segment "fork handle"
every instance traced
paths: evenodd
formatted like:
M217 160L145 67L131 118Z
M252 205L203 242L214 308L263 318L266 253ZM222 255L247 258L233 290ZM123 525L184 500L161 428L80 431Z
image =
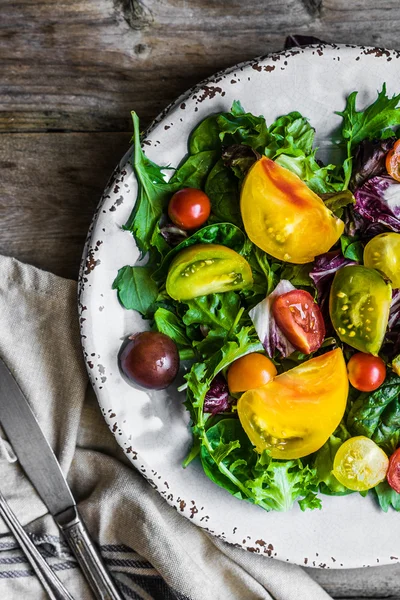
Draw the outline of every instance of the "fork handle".
M39 552L10 507L0 491L0 514L6 524L17 540L20 546L35 572L43 587L47 593L51 600L73 600L73 598L54 573L49 565Z
M58 519L58 523L80 566L97 599L98 600L123 600L112 581L107 571L100 555L93 543L76 507L74 507L74 514L72 520L61 518Z

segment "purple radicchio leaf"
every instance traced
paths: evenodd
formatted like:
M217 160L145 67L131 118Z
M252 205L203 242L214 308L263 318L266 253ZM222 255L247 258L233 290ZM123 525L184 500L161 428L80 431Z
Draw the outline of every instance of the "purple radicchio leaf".
M176 225L172 223L167 222L160 226L160 233L169 246L174 247L183 241L188 237L188 232L180 228Z
M273 292L249 311L249 315L252 320L258 336L265 350L270 358L273 358L275 351L281 352L282 357L286 357L293 353L295 349L279 328L273 316L272 307L274 302L277 297L285 293L296 289L289 281L283 279L278 284Z
M310 277L313 281L317 290L317 299L321 310L324 309L328 299L331 285L336 271L345 266L358 263L344 257L339 250L336 252L330 252L319 256L315 259L313 267L309 274Z
M396 326L400 326L400 289L392 290L392 300L389 315L388 327L389 331L393 330Z
M203 411L206 413L210 413L213 415L220 413L226 412L230 410L228 385L224 377L220 373L212 380L210 388L206 394L203 407Z
M380 224L390 229L395 232L400 233L400 183L396 181L388 175L374 177L355 190L354 195L356 199L355 210L368 224Z
M397 137L391 137L381 140L371 140L365 139L358 145L355 152L352 175L349 188L354 189L360 186L369 179L386 172L385 161L387 153L393 146Z

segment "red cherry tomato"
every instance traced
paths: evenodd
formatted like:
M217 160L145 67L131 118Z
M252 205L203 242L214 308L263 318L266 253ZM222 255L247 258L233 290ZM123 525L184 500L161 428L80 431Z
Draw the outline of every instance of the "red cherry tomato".
M200 190L193 188L185 188L176 192L172 197L169 203L168 210L168 214L173 223L185 230L190 230L199 227L205 223L210 215L211 205L208 196Z
M398 493L400 493L400 447L391 455L389 462L389 467L387 473L387 480L390 486Z
M392 149L387 153L386 158L386 167L388 174L392 177L397 181L400 181L400 140L397 140Z
M386 367L384 361L379 357L360 352L353 355L350 359L347 366L350 384L357 389L364 392L368 392L376 390L384 381L386 376Z
M306 354L316 351L321 345L325 336L325 324L320 310L310 294L303 290L293 290L277 297L272 308L274 317L278 326L295 348Z

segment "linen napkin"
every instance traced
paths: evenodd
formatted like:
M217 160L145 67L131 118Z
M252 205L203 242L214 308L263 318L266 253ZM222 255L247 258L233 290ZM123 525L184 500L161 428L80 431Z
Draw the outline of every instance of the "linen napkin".
M0 255L0 354L16 377L58 458L76 499L82 516L94 541L98 544L106 565L125 599L150 600L325 600L331 598L299 567L252 554L215 539L180 515L168 505L127 460L105 424L86 376L79 339L76 292L76 282L63 279ZM22 471L4 434L0 431L0 488L40 551L76 600L90 600L92 595L73 557L52 518ZM41 600L47 597L14 539L0 519L0 598L6 600Z

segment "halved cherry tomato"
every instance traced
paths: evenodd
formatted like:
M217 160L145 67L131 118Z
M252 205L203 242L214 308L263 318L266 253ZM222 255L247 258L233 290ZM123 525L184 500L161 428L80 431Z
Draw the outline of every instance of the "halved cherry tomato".
M365 491L374 487L385 479L389 463L389 459L382 449L373 441L365 436L357 436L349 439L340 446L334 458L333 473L340 483L349 489L356 491Z
M269 358L262 354L256 353L250 353L234 361L229 368L227 376L228 386L231 393L238 393L262 386L272 380L277 374L277 370L274 364Z
M255 389L251 389L244 393L238 401L237 410L240 421L251 442L255 445L258 452L268 449L273 458L284 459L294 459L303 457L318 450L327 440L341 421L345 410L348 393L348 379L342 349L336 349L327 353L307 361L277 376L267 384Z
M283 261L299 264L311 262L317 255L327 252L338 240L344 229L344 223L329 210L319 196L309 189L305 183L295 174L266 157L261 157L249 170L242 185L240 199L240 208L245 230L251 241L266 252Z
M375 391L384 382L386 375L386 367L384 361L379 357L364 353L359 352L354 354L350 359L347 366L350 382L355 389L365 392Z
M295 348L306 354L316 351L321 345L325 336L325 326L321 311L309 293L303 290L292 290L277 297L272 308L273 314L278 326Z
M390 279L392 284L392 288L396 289L400 288L400 233L386 232L373 237L366 245L364 251L364 266L376 269L380 271Z
M387 171L391 177L393 177L396 181L400 181L400 140L395 142L395 143L392 149L387 153L386 158L386 167Z
M205 223L210 215L211 206L210 201L207 195L199 189L191 188L185 188L176 192L172 197L169 203L168 210L168 214L173 223L185 230L190 230L199 227Z
M398 448L391 456L389 460L389 466L387 474L387 480L390 486L398 493L400 493L400 448Z

